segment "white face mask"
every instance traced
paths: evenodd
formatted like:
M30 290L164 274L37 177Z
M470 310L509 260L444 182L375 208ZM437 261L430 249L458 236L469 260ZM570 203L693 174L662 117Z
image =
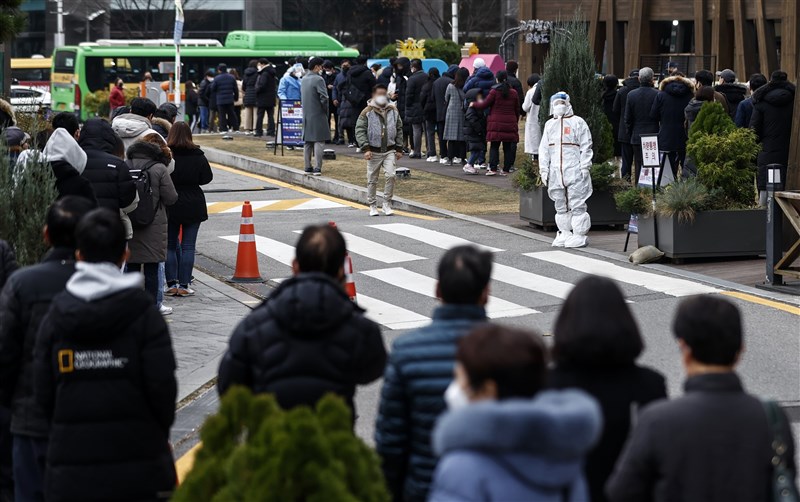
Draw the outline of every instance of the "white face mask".
M470 402L466 394L456 380L453 380L448 387L444 395L445 401L449 410L454 411L468 406Z
M387 105L388 103L388 99L386 95L377 95L374 100L375 104L382 107Z
M567 105L563 103L558 103L553 106L553 115L556 116L560 117L565 115L567 111Z

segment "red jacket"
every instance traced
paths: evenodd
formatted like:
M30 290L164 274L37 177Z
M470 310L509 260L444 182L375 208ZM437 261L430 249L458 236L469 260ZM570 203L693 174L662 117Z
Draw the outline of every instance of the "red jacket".
M112 110L118 107L125 106L125 96L122 90L115 86L111 91L109 99L110 106Z
M519 99L515 89L509 88L508 97L503 97L502 93L495 87L490 92L486 99L480 104L476 102L474 106L479 109L491 107L488 117L486 140L489 142L519 142Z

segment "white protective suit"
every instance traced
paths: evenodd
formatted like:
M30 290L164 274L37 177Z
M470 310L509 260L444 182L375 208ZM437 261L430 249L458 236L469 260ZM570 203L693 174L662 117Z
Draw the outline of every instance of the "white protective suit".
M553 117L545 124L539 149L539 167L542 180L548 188L548 194L555 204L558 233L553 243L554 247L582 247L587 245L587 234L591 226L591 220L587 210L586 202L592 193L590 170L593 155L591 133L587 124L582 118L574 115L567 93L559 92L551 98L551 110Z

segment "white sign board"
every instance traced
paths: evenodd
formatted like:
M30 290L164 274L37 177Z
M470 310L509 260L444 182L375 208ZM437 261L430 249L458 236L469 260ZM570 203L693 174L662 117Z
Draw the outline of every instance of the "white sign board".
M641 136L641 144L643 163L644 167L660 167L660 160L657 134L652 136Z
M661 187L667 186L673 182L674 178L669 158L665 153L664 166L664 172L663 176L660 176L661 167L642 167L638 180L638 185L642 187L652 187L657 184L659 177L661 178L660 183Z

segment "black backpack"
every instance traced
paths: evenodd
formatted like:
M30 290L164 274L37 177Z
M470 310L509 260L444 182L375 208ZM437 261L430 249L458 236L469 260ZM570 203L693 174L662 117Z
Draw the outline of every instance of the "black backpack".
M353 105L357 105L364 102L366 99L366 95L359 89L355 86L349 75L347 78L347 87L344 93L344 98Z
M127 214L134 229L146 227L153 223L156 213L156 208L154 204L154 199L152 185L149 173L151 167L159 163L158 161L152 161L147 163L140 169L135 168L130 161L127 162L131 175L134 179L139 200L138 204L135 210Z

